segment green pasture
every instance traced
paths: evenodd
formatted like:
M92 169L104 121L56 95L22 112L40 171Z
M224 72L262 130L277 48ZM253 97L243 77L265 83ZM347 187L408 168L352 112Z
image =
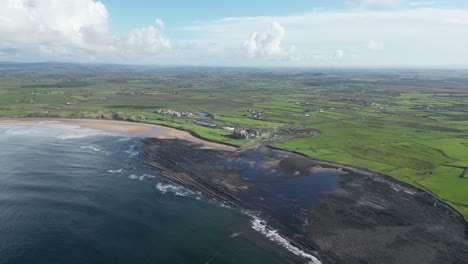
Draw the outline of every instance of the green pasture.
M266 144L302 153L312 157L366 168L386 174L431 192L454 207L468 218L468 176L462 176L468 164L468 73L461 71L439 70L390 70L368 71L364 70L288 69L186 68L154 68L117 66L113 67L86 65L62 67L58 65L41 64L29 67L0 65L0 117L35 117L110 118L117 113L123 118L130 121L160 124L190 131L205 139L242 146ZM276 138L242 140L231 138L231 132L222 129L223 125L270 130L272 134L279 133ZM156 111L161 108L195 113L201 111L213 114L218 127L212 128L199 125L200 117L180 118L159 115ZM247 109L264 110L261 119L255 119L247 113ZM319 130L320 136L312 137L310 131Z

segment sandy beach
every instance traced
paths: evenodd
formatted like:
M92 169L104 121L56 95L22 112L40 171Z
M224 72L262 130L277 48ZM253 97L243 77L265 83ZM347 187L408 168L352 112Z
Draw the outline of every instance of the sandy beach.
M143 123L138 123L122 121L108 120L74 119L58 119L50 118L46 119L40 118L15 119L9 118L0 119L0 124L23 124L38 125L42 122L48 122L46 121L57 122L66 125L72 125L84 128L121 133L139 137L166 139L180 139L202 144L205 148L220 149L218 150L236 151L235 147L208 141L197 138L185 131L163 126Z

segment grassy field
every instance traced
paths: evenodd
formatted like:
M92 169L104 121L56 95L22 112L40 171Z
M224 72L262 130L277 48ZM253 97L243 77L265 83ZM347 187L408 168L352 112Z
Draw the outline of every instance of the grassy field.
M133 66L53 64L0 64L0 116L17 117L61 117L118 119L166 125L191 131L206 139L248 147L257 144L266 144L303 153L312 157L364 167L383 173L431 192L457 209L468 217L468 91L467 71L455 70L365 70L300 69L174 68L141 67ZM260 129L269 132L270 137L258 139L236 139L224 127L234 127ZM190 112L194 114L191 118L157 114L158 108ZM254 117L248 109L261 111L261 117ZM202 117L199 113L209 113L209 117Z

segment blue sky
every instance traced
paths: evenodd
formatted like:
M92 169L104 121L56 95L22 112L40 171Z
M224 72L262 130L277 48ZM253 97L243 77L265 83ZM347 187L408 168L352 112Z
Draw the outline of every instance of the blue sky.
M120 30L124 31L128 31L133 28L146 25L154 20L155 17L159 17L165 21L168 26L183 26L198 21L207 21L230 17L267 16L275 16L307 13L312 11L317 8L338 9L344 8L345 4L340 0L321 1L307 0L293 0L293 5L290 1L272 0L264 0L248 1L244 0L230 1L209 0L195 1L180 0L164 1L138 0L129 1L127 0L103 0L111 14L110 18L111 24Z
M144 26L152 22L156 16L164 20L168 27L177 27L200 21L207 21L231 17L275 16L297 15L310 13L316 10L331 11L345 11L350 10L349 2L342 0L249 0L224 1L210 0L193 1L183 0L173 0L169 1L153 0L102 0L109 11L111 25L123 32L127 32L134 28ZM468 8L468 1L464 0L441 0L437 1L411 1L403 2L397 6L390 6L391 10L415 8L414 3L434 3L430 6L442 8ZM384 10L389 8L388 6L377 6L369 6L375 10Z
M53 61L169 65L250 66L389 67L395 66L428 67L467 67L468 60L468 0L339 0L319 1L309 0L275 1L256 0L220 1L208 0L202 1L100 0L3 0L0 12L0 61Z

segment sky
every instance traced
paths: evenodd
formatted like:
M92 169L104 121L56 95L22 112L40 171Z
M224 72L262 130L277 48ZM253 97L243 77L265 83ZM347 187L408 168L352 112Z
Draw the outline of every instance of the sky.
M201 0L197 1L181 0L162 1L155 0L0 0L0 61L27 62L57 61L62 62L164 65L230 66L329 67L468 67L468 0L294 0L245 0L229 1Z

